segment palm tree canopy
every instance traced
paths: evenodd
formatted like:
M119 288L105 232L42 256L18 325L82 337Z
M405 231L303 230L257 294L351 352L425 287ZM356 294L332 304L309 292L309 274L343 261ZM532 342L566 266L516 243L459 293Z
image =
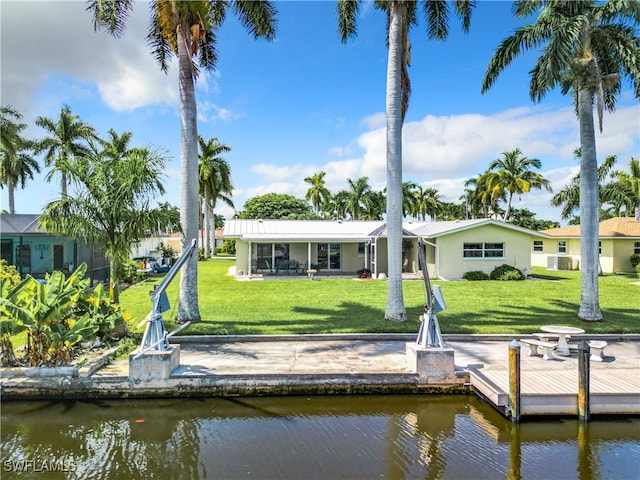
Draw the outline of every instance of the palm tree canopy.
M231 176L231 170L227 161L221 157L221 153L230 152L231 148L227 145L222 143L215 137L210 138L209 140L199 137L200 154L199 173L200 194L204 197L207 197L210 203L210 207L214 206L217 200L222 200L234 209L235 207L230 197L232 193L233 187Z
M625 0L611 0L603 3L595 0L517 0L514 4L514 16L527 17L541 10L536 22L519 28L499 45L485 73L481 93L488 91L495 82L499 74L519 55L530 49L544 48L531 73L530 98L537 103L550 91L561 85L563 95L572 91L577 104L577 90L586 87L596 95L601 130L603 108L615 110L615 95L621 91L621 77L626 77L631 83L635 96L640 99L640 41L636 31L640 16L640 2Z
M324 176L325 178L327 172L321 171L303 179L310 186L305 196L306 200L311 202L317 215L319 214L321 205L329 201L331 195L325 184Z

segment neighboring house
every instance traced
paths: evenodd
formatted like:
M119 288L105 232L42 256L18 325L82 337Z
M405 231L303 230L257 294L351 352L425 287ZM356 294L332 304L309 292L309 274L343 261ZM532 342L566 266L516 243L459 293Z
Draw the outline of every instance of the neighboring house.
M353 274L362 269L369 269L374 277L388 271L387 252L386 223L382 221L317 221L273 220L226 220L223 238L236 238L236 272L251 276L256 273L299 274L309 269L315 269L322 273ZM490 219L480 219L450 222L407 222L403 224L403 271L417 273L419 269L418 258L418 239L423 238L426 244L426 257L430 276L448 279L460 279L466 271L480 270L490 273L495 267L507 263L529 273L531 265L531 246L533 238L547 238L544 234Z
M482 271L489 274L497 267L506 264L517 268L527 275L531 272L531 244L538 239L547 238L547 235L511 224L491 219L472 219L468 220L425 222L414 223L409 227L412 232L424 239L426 246L426 258L430 276L445 279L460 279L468 271Z
M87 275L93 280L102 281L108 278L108 268L109 264L103 253L89 246L83 241L76 241L72 238L54 236L43 231L40 224L38 215L32 214L0 214L0 257L16 267L19 273L23 275L29 274L37 278L44 278L45 274L57 270L69 273L73 271L75 267L84 262L88 267Z
M640 253L640 222L635 221L634 217L618 217L602 221L599 226L600 266L603 273L627 272L635 272L630 262L631 255ZM532 253L532 265L546 267L550 269L571 270L580 270L580 225L545 230L542 232L553 238L534 241Z

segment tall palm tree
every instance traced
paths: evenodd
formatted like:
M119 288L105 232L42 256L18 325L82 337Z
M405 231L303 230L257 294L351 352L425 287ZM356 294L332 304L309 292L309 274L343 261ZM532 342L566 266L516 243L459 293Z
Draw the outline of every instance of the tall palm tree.
M580 171L557 193L553 196L550 202L552 206L558 207L562 206L561 214L561 218L566 219L574 215L575 212L579 210L580 204ZM616 161L616 156L607 156L604 161L597 169L599 200L599 208L603 203L607 203L606 197L607 187L604 183L609 176ZM578 159L580 156L580 149L576 149L574 154Z
M82 121L78 115L72 113L71 108L67 105L62 105L58 119L52 119L41 116L37 118L35 123L46 130L50 135L37 142L35 153L45 152L45 165L51 168L45 178L47 182L51 181L56 173L60 173L61 178L60 183L62 197L67 196L68 179L68 166L72 164L75 158L89 153L88 142L98 139L94 127Z
M385 317L393 321L401 322L406 320L406 310L404 304L402 282L402 127L408 107L411 87L408 72L410 57L409 28L417 23L417 1L389 0L379 0L375 2L376 8L386 11L388 32L387 38L388 49L386 105L387 125L387 192L386 213L388 241L388 291ZM427 22L427 38L443 40L448 36L448 16L451 3L445 0L428 0L421 2ZM342 41L346 42L348 38L356 35L356 21L361 0L337 0L338 30ZM456 14L461 17L464 31L468 31L470 19L471 9L476 3L472 0L457 0L454 4Z
M11 106L2 106L0 113L0 134L1 138L0 153L0 187L7 186L9 198L9 213L15 214L15 189L19 186L24 189L27 179L34 179L34 173L40 173L40 167L37 161L29 154L33 149L33 142L23 137L22 132L28 125L19 122L23 116Z
M102 246L110 262L110 299L114 304L119 302L118 273L121 265L129 256L132 242L140 242L148 230L154 231L159 227L169 231L179 228L179 219L174 210L151 206L151 200L165 192L161 177L166 161L164 153L143 148L129 149L123 157L113 155L115 148L107 148L99 151L95 149L64 166L75 187L74 192L48 204L39 218L45 230L53 234L85 239L90 243Z
M197 114L194 83L200 67L210 70L214 69L217 59L215 33L226 17L227 12L230 8L250 34L257 38L261 37L271 40L275 35L275 8L270 1L232 0L225 2L214 0L152 0L151 5L151 26L147 38L153 54L163 71L168 71L168 63L172 56L177 56L179 76L179 97L181 125L181 221L183 228L183 247L198 237L199 222L198 147ZM89 0L86 8L93 13L95 30L103 29L118 37L123 31L127 17L136 2L132 0ZM197 257L193 256L184 264L180 278L180 290L177 315L177 322L200 321L197 286Z
M227 161L219 155L225 152L230 152L231 148L227 145L219 142L217 138L213 137L206 141L200 135L199 139L200 153L199 174L200 194L203 198L204 222L204 228L206 236L204 248L206 258L211 255L211 246L215 241L215 206L217 201L222 200L233 209L235 207L231 198L233 188L230 167Z
M541 169L541 160L524 157L518 148L514 150L502 153L502 158L495 159L489 165L485 180L487 189L490 193L492 200L496 200L505 194L507 198L507 206L504 214L503 221L507 223L511 210L511 205L514 195L520 195L528 192L533 188L539 189L544 188L551 192L550 183L541 174L531 171L532 167L537 169Z
M337 219L343 219L347 217L347 205L350 194L347 190L343 189L330 196L327 202L323 203L323 210L324 214L330 217Z
M306 200L311 202L317 215L319 216L322 204L327 202L331 196L330 192L326 186L324 178L327 172L321 171L309 177L304 178L304 181L310 185L305 196Z
M599 126L602 131L602 117L604 108L614 111L616 96L621 90L620 78L624 76L630 79L636 97L640 97L640 42L637 32L637 25L640 20L640 3L632 1L612 0L604 2L593 0L558 1L554 0L517 0L514 4L514 14L523 19L539 11L539 15L534 23L519 28L500 44L489 64L482 85L483 94L491 87L502 70L518 55L532 48L545 47L531 72L530 95L533 101L540 101L548 91L560 85L563 93L573 93L579 123L581 155L580 197L581 223L581 301L577 318L587 321L598 321L603 319L599 304L598 279L598 230L599 224L597 163L593 107L597 106Z

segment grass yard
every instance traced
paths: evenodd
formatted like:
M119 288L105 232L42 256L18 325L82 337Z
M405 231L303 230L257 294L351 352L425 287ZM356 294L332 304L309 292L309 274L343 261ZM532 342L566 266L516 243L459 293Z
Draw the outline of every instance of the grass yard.
M404 296L408 317L408 322L397 324L384 319L388 282L377 280L336 279L322 278L312 280L302 277L285 277L260 281L239 281L226 273L234 263L234 259L215 259L199 263L199 303L203 321L188 327L180 334L293 334L316 333L417 333L425 299L423 282L416 280L404 281ZM538 331L541 325L560 324L583 328L588 333L636 333L640 331L640 280L634 275L607 275L600 278L600 300L604 321L594 323L582 322L576 319L580 298L580 271L548 271L543 268L533 268L533 279L524 281L465 281L433 282L440 285L448 308L437 315L443 333L502 333L523 334ZM144 319L151 309L149 293L160 278L156 278L128 288L121 293L121 306L133 315L129 324L132 332L144 331ZM179 279L175 278L167 291L172 310L163 313L167 331L177 327L173 320L177 306Z

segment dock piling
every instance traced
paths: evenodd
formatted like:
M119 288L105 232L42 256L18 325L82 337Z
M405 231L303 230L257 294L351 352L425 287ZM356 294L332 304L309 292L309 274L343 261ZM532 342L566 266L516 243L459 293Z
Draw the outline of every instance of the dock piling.
M521 379L520 366L521 346L515 339L509 343L509 415L512 422L516 423L520 423L521 405Z
M590 421L590 347L586 341L582 341L578 346L578 366L579 370L578 401L578 412L580 420L586 422Z

